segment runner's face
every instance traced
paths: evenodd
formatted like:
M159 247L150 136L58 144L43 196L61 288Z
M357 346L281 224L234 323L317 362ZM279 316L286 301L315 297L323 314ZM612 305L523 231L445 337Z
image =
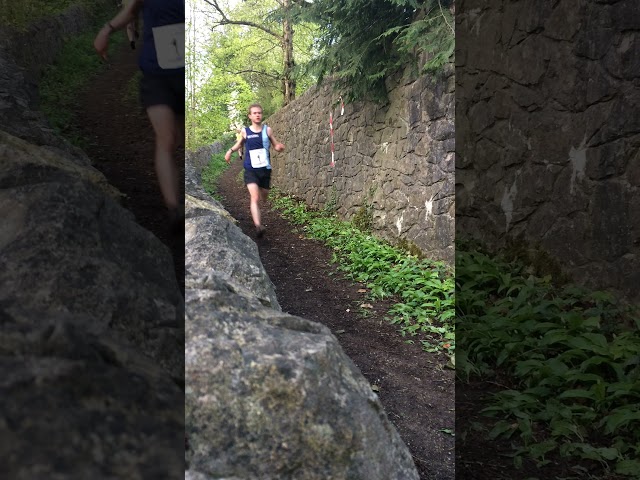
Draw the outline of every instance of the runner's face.
M262 110L258 108L252 108L249 115L249 118L252 122L257 123L261 123L262 115Z

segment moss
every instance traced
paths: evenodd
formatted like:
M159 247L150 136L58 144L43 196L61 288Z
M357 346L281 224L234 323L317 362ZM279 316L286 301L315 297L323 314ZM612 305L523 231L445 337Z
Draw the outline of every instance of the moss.
M456 251L470 251L475 250L491 257L501 257L510 262L514 261L525 265L527 273L539 277L550 276L555 286L563 286L572 281L571 277L564 271L560 262L541 246L539 242L534 243L528 242L521 236L513 238L507 238L506 243L503 247L497 248L492 248L477 240L466 238L456 238Z
M336 214L337 210L338 200L337 190L334 184L330 190L329 197L323 209L323 213L329 216Z
M527 272L533 275L540 277L551 276L555 285L561 286L571 282L571 277L564 272L559 261L542 248L539 242L533 243L526 242L521 236L517 238L508 238L507 243L502 253L507 260L521 262L527 266Z
M366 204L358 208L352 219L352 224L362 232L370 232L373 222L373 206Z
M422 259L426 258L424 254L420 248L414 243L408 240L402 238L397 241L397 247L405 251L410 254Z

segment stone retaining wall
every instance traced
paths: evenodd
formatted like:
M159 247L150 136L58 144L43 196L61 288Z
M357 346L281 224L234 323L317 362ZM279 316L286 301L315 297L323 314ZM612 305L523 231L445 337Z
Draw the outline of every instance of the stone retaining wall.
M383 105L362 102L346 103L342 116L338 97L329 84L312 89L266 120L287 149L284 153L272 153L273 185L306 201L308 205L321 208L334 205L341 218L350 219L370 206L373 232L394 242L403 239L412 243L432 258L452 262L454 255L454 81L452 65L435 76L422 76L416 79L401 81L397 79L389 82L389 102ZM335 154L335 167L330 166L331 152L329 121L330 110L333 114Z
M457 129L458 161L456 173L457 227L461 233L474 236L491 245L503 245L508 238L519 238L552 254L575 279L595 288L611 287L638 297L640 280L640 127L638 78L640 74L640 18L637 14L637 2L626 0L615 2L591 2L580 0L553 2L472 1L467 1L457 14L459 44L464 46L457 58Z

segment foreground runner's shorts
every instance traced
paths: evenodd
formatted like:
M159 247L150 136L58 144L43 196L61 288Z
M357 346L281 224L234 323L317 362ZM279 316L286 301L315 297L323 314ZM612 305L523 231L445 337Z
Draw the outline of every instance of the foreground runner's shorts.
M160 105L167 105L177 114L184 114L185 110L185 105L184 101L185 95L185 87L184 72L180 71L179 73L168 75L157 75L143 74L140 84L140 96L143 107L146 109L151 106Z
M266 168L254 169L249 169L245 168L244 173L244 181L245 185L252 183L256 183L260 188L269 189L270 187L271 169Z

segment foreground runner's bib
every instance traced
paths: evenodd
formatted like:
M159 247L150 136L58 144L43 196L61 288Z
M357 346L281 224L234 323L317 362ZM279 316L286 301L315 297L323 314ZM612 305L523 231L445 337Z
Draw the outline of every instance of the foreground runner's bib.
M257 149L249 150L251 165L254 168L262 168L268 166L267 153L265 148L260 148L262 149Z
M179 23L157 27L152 28L158 64L163 69L185 68L185 38L184 23Z

